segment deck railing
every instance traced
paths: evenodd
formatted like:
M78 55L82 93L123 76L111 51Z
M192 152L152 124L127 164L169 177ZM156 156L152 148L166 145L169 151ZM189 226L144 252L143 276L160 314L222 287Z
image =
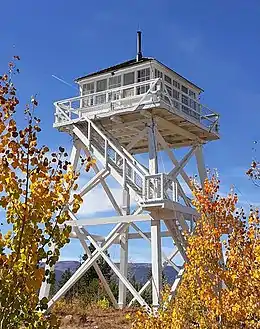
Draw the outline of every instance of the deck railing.
M154 79L115 88L71 98L56 102L54 104L56 108L55 119L55 124L63 123L67 121L85 116L96 114L108 111L112 113L126 109L137 109L140 105L143 106L159 107L163 104L171 111L187 118L192 121L198 122L208 129L214 132L218 132L218 123L219 115L204 105L199 103L199 101L189 96L178 89L173 88L174 93L170 93L166 86L161 79Z

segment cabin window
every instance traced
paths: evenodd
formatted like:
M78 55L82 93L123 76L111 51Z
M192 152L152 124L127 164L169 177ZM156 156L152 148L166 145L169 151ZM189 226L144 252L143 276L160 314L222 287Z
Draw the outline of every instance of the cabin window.
M163 73L156 69L155 70L155 78L161 78L162 80L163 77Z
M127 85L135 83L134 82L134 72L130 72L123 75L123 85Z
M174 87L178 89L180 89L180 83L174 80L172 82Z
M129 89L124 89L123 92L123 98L132 97L134 96L134 88L127 88Z
M166 88L170 97L172 97L172 89L168 86L166 84Z
M103 104L106 102L106 94L100 94L102 95L97 95L96 98L96 105Z
M178 102L174 100L174 102L173 103L175 108L179 109L179 103Z
M119 76L114 76L109 78L109 89L117 88L121 86L121 75L117 75Z
M194 99L196 98L196 96L195 92L194 92L191 90L189 90L189 96Z
M197 111L197 104L194 100L190 99L190 107L196 111Z
M145 68L147 69L144 69L137 71L137 82L140 82L150 80L150 68Z
M186 93L187 95L188 93L188 88L183 85L182 86L181 90L182 88L182 92Z
M166 82L170 84L172 84L172 80L169 76L165 75L164 76L165 83Z
M94 96L92 95L90 95L94 93L94 82L90 83L83 84L82 89L82 95L89 95L91 96L84 97L82 101L82 106L84 107L93 106L94 104Z
M109 93L108 96L108 101L112 101L119 100L120 98L120 91L113 91Z
M176 98L174 99L179 100L179 95L180 93L174 89L173 90L173 98Z
M189 105L189 100L187 96L183 95L182 96L182 103L186 105Z
M94 93L94 82L90 83L83 84L82 90L83 94L83 95L90 94Z
M138 95L143 94L147 92L149 89L149 84L147 85L148 84L140 86L137 87L137 92L136 90L137 94Z
M98 80L96 83L96 91L98 92L103 91L107 89L107 79L101 79L103 80Z
M190 115L191 112L188 107L184 106L183 104L182 106L182 111L187 114Z

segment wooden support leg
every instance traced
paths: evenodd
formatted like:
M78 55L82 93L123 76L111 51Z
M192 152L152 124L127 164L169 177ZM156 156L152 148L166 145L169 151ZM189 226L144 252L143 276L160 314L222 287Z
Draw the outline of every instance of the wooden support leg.
M42 284L39 293L39 300L46 297L48 299L49 299L50 293L51 284L49 282L48 284L46 279ZM54 270L54 266L45 265L45 271L48 270L51 272L55 271ZM50 248L51 251L55 250L54 249L54 245L52 244Z
M155 219L151 221L151 247L152 269L152 297L153 307L156 312L158 308L160 300L160 295L162 287L162 266L161 245L161 235L160 220Z
M121 235L120 240L120 272L126 277L127 277L128 271L128 235L129 229L127 228L125 232ZM123 191L123 200L122 211L123 215L129 215L130 213L130 196L129 191L126 187ZM119 284L119 297L118 304L121 309L125 307L126 305L126 288L123 282L120 279Z
M203 152L202 145L199 145L196 150L195 153L197 164L199 174L201 185L202 186L204 185L204 181L205 181L207 177L207 173L203 157Z

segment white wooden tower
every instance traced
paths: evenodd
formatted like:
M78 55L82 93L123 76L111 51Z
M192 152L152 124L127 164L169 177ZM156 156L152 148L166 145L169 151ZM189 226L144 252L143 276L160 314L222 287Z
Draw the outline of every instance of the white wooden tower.
M172 295L176 289L183 273L183 268L175 264L175 257L182 257L185 262L186 241L183 232L193 232L197 214L192 205L186 189L180 181L179 176L189 189L191 188L190 180L184 168L194 155L197 165L197 171L202 185L207 175L203 159L202 148L205 143L219 138L218 129L219 115L200 103L201 88L153 58L142 57L141 48L141 32L137 33L137 58L76 79L80 90L79 96L64 100L55 103L55 128L72 136L73 140L71 162L76 169L82 151L98 160L99 165L94 165L95 176L78 192L83 197L100 183L118 215L112 217L79 219L70 211L71 221L66 224L73 226L72 237L78 238L85 252L89 257L54 297L49 302L49 308L65 294L90 267L94 266L101 281L114 306L121 308L126 307L126 288L130 291L133 297L131 305L135 299L143 306L149 308L141 294L152 283L152 292L153 308L158 308L162 282L162 269L167 265L172 266L178 273L172 288ZM128 240L142 238L151 244L152 278L137 292L127 278L128 266ZM119 300L116 300L96 262L99 257L103 257L119 279ZM105 178L110 175L122 186L122 202L118 205ZM171 172L158 172L157 152L162 150L172 163ZM91 225L115 224L108 236L91 235L88 229ZM120 264L119 268L104 252L113 244L120 244ZM172 239L175 247L170 256L166 257L162 249L161 240L166 237ZM189 149L181 160L177 160L173 150L181 148ZM135 156L141 153L149 153L148 165L139 162ZM143 232L138 226L138 222L149 222L149 232ZM136 206L133 212L130 208L130 193L135 195ZM43 284L40 296L47 296L49 291L48 284ZM87 240L97 248L92 255L89 250ZM162 222L168 230L161 231ZM128 232L131 226L137 233Z

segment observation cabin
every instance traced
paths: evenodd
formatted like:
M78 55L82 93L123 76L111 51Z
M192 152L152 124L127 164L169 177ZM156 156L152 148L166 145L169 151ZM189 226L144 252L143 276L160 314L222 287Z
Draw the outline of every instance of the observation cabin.
M219 115L200 102L200 96L204 90L195 84L154 58L148 57L143 57L141 49L141 33L138 31L137 46L137 57L132 59L96 72L77 78L76 82L79 87L79 96L64 100L55 103L56 109L54 126L60 130L69 132L70 124L86 118L91 119L113 141L125 147L131 142L138 132L142 131L152 115L156 122L158 130L168 144L171 149L193 145L195 135L200 141L211 141L219 138ZM131 150L132 154L148 152L148 141L145 137L137 142Z

